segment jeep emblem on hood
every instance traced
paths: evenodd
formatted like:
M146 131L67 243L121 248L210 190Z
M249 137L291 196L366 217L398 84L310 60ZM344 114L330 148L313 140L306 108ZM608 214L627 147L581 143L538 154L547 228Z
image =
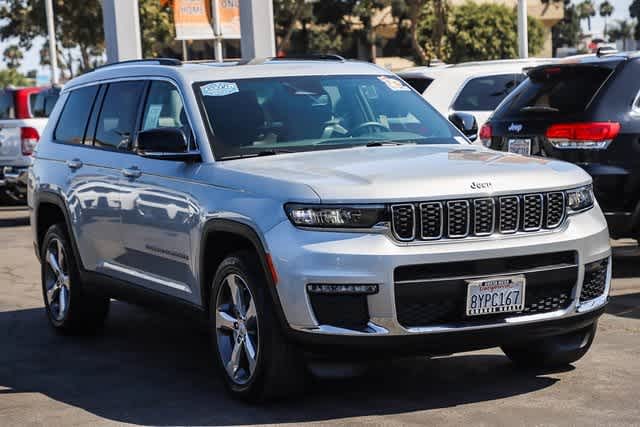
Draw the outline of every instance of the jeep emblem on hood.
M476 190L484 189L488 189L492 188L492 183L490 182L472 182L470 186L472 190L473 189L478 189Z
M511 123L508 128L508 131L511 132L519 133L523 128L523 124Z

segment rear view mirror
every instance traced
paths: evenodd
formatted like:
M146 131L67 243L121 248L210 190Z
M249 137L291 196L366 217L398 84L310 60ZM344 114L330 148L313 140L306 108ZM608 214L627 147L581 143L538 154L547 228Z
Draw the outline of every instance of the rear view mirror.
M163 127L146 130L138 133L136 150L138 154L145 157L168 160L181 160L185 161L199 159L200 155L196 152L190 152L187 137L182 129L176 128Z
M450 122L455 126L471 141L476 141L478 134L478 127L476 119L473 115L468 113L456 112L457 113L452 113L449 117Z

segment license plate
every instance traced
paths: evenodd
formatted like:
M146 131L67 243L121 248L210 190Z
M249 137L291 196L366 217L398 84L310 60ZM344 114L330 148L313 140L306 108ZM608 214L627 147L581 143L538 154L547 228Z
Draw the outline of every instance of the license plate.
M467 316L474 316L501 313L518 312L524 309L525 292L526 278L522 275L516 275L467 281L468 287L466 312Z
M514 153L524 155L531 155L531 139L508 139L508 151Z

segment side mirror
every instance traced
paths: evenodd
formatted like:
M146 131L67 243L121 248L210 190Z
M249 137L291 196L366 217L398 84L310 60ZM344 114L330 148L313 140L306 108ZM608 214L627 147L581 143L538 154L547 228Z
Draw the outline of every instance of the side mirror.
M457 113L452 113L449 117L450 122L460 130L471 141L475 141L478 136L478 127L476 119L473 115L468 113L456 112Z
M182 129L177 128L161 127L138 132L136 150L139 155L150 158L169 160L178 160L187 161L200 159L200 154L197 152L190 152L186 135Z

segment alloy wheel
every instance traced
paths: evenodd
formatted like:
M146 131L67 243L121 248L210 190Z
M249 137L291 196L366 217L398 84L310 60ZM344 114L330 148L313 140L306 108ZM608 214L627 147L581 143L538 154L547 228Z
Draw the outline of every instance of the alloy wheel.
M231 273L226 276L221 283L216 300L215 326L218 352L227 374L234 383L241 385L248 383L254 375L258 359L259 341L259 325L254 296L243 278L236 274Z
M65 318L68 312L70 299L70 279L67 258L63 244L59 239L55 238L50 241L47 249L45 259L46 264L45 281L45 289L47 301L51 315L55 321L62 322Z

